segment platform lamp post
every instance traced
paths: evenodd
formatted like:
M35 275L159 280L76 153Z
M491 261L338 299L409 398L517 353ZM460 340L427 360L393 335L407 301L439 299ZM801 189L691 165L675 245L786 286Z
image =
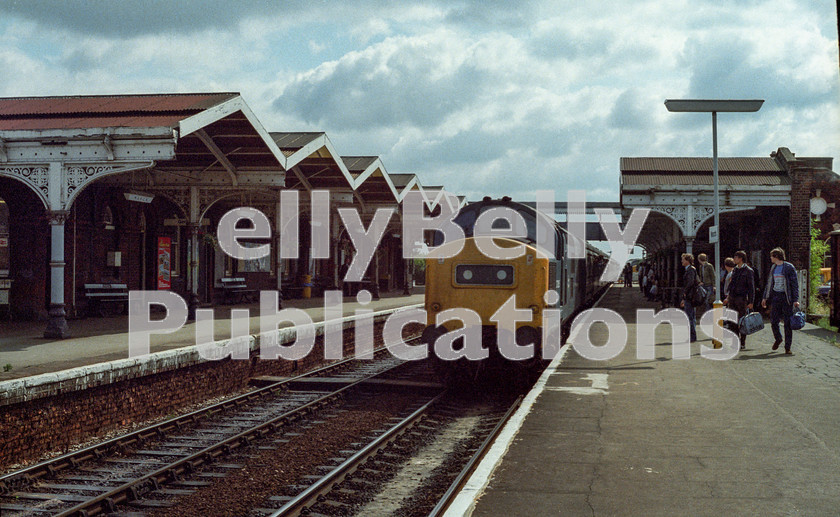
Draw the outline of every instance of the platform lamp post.
M714 240L715 250L715 260L718 264L716 268L717 281L716 290L716 299L714 303L715 317L715 323L714 330L716 334L713 338L714 348L720 348L722 344L718 332L719 325L716 324L720 320L722 305L720 295L722 291L721 281L723 277L719 274L720 262L719 216L720 212L719 199L719 179L717 145L717 112L757 112L765 100L721 100L699 99L669 99L664 102L669 112L710 112L712 117L713 163L714 205L714 227L710 229L710 241Z

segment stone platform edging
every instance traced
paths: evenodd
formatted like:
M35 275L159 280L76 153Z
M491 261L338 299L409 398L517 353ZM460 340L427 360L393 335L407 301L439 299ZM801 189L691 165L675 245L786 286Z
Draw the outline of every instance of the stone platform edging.
M224 358L216 360L203 358L199 352L200 345L191 345L186 347L152 353L144 356L117 360L0 382L0 407L57 395L78 391L131 379L179 369L203 363L215 362ZM279 345L291 343L296 335L294 327L282 327L276 331ZM381 322L393 313L403 309L422 307L422 303L374 312L374 323ZM330 324L341 324L343 330L353 326L359 316L352 315L336 320L330 320ZM260 334L249 335L249 349L253 352L259 349ZM316 336L324 335L325 321L314 322ZM213 345L221 347L230 343L230 339L214 341Z

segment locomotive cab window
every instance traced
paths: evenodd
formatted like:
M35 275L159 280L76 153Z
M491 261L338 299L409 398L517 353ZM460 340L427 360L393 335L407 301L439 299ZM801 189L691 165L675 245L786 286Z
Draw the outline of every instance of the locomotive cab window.
M510 265L498 264L458 264L455 269L455 285L484 286L512 286L515 280L514 267Z

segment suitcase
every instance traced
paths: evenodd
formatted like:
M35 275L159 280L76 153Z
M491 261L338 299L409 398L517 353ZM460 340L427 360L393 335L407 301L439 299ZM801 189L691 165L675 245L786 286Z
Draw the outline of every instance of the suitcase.
M739 322L739 329L742 334L749 335L759 331L764 328L764 323L761 314L757 312L753 312L742 317Z

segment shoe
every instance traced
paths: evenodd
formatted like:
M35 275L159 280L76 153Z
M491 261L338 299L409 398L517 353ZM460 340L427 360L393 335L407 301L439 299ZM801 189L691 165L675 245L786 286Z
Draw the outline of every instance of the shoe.
M785 349L785 355L793 355L791 350L789 349Z
M746 349L745 345L741 345L740 348L740 350L746 350Z
M772 346L772 350L777 350L782 342L782 340L776 340Z

